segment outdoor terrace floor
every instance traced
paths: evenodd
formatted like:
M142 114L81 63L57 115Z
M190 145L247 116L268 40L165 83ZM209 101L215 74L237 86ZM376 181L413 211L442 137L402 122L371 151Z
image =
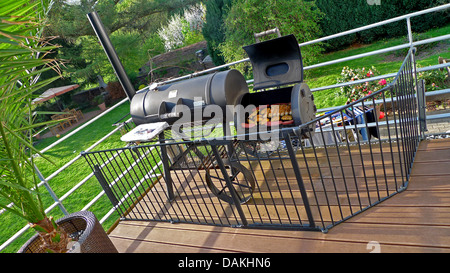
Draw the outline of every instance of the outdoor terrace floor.
M109 235L119 252L124 253L215 253L219 252L232 253L281 253L323 253L338 252L351 253L358 252L367 253L372 250L372 242L379 243L379 250L384 253L391 252L450 252L450 138L445 139L425 140L420 143L407 190L365 211L330 229L328 233L309 231L273 230L234 228L180 223L174 224L165 222L121 221Z

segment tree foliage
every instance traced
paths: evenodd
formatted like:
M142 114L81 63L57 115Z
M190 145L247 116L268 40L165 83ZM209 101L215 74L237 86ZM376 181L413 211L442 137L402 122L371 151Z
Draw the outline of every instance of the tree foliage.
M330 35L367 25L399 16L448 3L448 0L417 0L413 1L409 0L385 0L379 1L379 5L374 3L377 1L359 0L333 1L331 5L329 0L316 0L317 5L321 11L327 15L319 22L325 36ZM379 39L405 35L407 31L405 21L401 21L392 23L355 34L347 35L344 37L330 40L327 44L328 50L336 50L355 42L365 43L369 43ZM432 13L412 18L412 31L417 32L422 32L431 28L447 24L450 20L449 11L445 11L438 13Z
M94 35L94 32L87 19L86 14L95 10L99 13L103 23L111 34L119 30L128 31L136 31L139 33L151 32L159 28L161 22L154 19L162 19L158 15L181 11L185 8L201 1L197 0L126 0L122 1L112 0L104 0L100 1L94 0L80 0L80 4L76 5L70 5L65 1L59 0L54 6L50 15L50 20L51 24L48 30L51 34L59 36L65 39L76 39L81 36L90 35Z
M207 42L208 51L215 65L221 65L225 63L224 57L221 54L219 47L219 45L225 41L225 30L223 25L226 17L231 6L232 0L208 0L206 3L206 14L205 18L206 22L202 30L204 38Z
M171 17L167 25L162 26L158 31L158 34L164 42L165 50L168 51L195 43L203 40L202 31L203 26L204 22L205 8L201 3L196 5L191 6L183 10L183 14L176 14Z
M182 12L185 7L200 2L200 0L127 0L120 1L114 0L80 0L69 5L67 1L59 0L54 4L49 17L49 25L47 29L47 35L58 36L64 46L58 50L58 56L66 61L65 77L85 87L90 83L97 84L97 75L101 75L106 82L116 80L114 72L87 18L86 14L95 10L97 11L130 78L136 77L140 67L151 57L164 51L158 44L163 42L157 37L156 32L168 19L172 13Z
M226 62L231 62L248 57L242 48L242 46L255 43L254 34L277 27L280 31L282 35L294 34L299 43L311 40L318 38L321 32L318 23L322 15L313 2L308 2L301 0L287 0L283 1L271 0L262 1L258 0L236 0L233 4L225 20L225 41L219 46ZM303 62L307 64L312 62L321 50L318 44L302 48L302 52ZM242 72L247 74L250 69L249 63L242 63L236 66ZM275 37L265 37L265 39L273 38Z

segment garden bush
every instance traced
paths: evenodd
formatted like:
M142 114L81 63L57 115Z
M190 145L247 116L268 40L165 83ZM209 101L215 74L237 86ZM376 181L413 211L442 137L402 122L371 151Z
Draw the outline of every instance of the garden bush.
M425 87L426 91L434 91L439 90L446 89L450 88L450 79L445 69L435 69L437 70L433 70L423 71L418 73L418 79L424 80L425 82ZM418 68L422 67L419 65L417 65L417 69Z
M221 54L219 47L219 45L225 41L225 36L223 23L227 15L232 3L232 0L208 0L206 3L205 23L202 30L204 38L207 42L208 51L215 65L221 65L225 63L224 57Z
M437 6L447 4L449 0L388 0L390 1L382 0L377 1L369 0L357 0L335 1L331 4L329 0L316 0L317 7L327 15L319 22L324 36L330 35L360 27L392 18ZM396 37L400 35L406 35L406 26L405 19L401 21L370 29L356 34L352 34L330 40L327 44L326 48L330 51L340 49L355 42L364 43L370 43L379 39ZM436 12L411 18L412 32L423 32L434 27L444 26L450 22L449 11L447 10L436 13Z
M344 86L340 87L341 95L347 97L347 103L355 101L363 97L370 95L386 86L387 82L385 78L380 80L370 81L369 80L362 83L351 85ZM373 66L368 69L364 67L354 69L347 66L342 68L341 77L337 81L337 83L342 83L372 78L380 74L377 69ZM375 97L375 99L379 99L383 96L380 94Z
M294 34L299 43L311 40L318 38L321 32L318 22L323 15L317 8L314 2L299 0L289 0L283 1L269 0L265 1L253 0L236 0L232 5L225 20L224 28L225 40L219 47L226 62L231 62L247 58L246 52L241 47L255 43L254 33L257 33L278 27L282 35ZM304 64L312 63L321 51L320 45L316 44L302 48L302 56ZM242 63L234 67L247 76L250 75L251 67L250 63ZM275 37L271 36L264 37L262 40L267 40Z
M169 21L167 25L163 26L158 30L158 34L164 43L165 50L168 51L192 44L196 43L203 40L202 30L205 19L205 8L202 4L198 4L185 9L183 15L177 14L173 15Z

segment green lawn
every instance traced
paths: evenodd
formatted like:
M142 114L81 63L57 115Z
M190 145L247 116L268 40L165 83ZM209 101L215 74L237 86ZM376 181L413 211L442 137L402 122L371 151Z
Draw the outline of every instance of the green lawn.
M80 154L80 152L86 149L115 128L111 125L128 113L129 113L129 103L126 102L109 113L54 147L45 153L51 160L54 164L48 162L41 158L36 158L36 165L45 177L47 177L62 166ZM87 176L91 171L84 158L81 158L48 182L58 197L62 197L69 190ZM63 203L69 213L75 212L80 210L94 198L102 190L99 184L95 178L91 178L71 195ZM26 225L26 222L18 219L9 213L3 213L0 225L0 244L5 241L21 228ZM111 209L111 204L107 198L104 196L89 210L95 213L99 220ZM124 143L120 141L121 132L117 132L94 149L96 150L123 147ZM23 236L3 251L5 252L16 252L29 236L33 235L35 231L28 231L27 236ZM57 140L57 137L50 137L35 145L37 149L41 150ZM46 191L44 187L40 187L46 208L54 203L52 199ZM103 226L108 229L117 219L117 215L113 215ZM50 214L57 218L63 217L62 213L57 207Z
M46 177L74 158L82 151L87 148L114 129L113 124L129 112L129 103L125 103L108 114L56 146L45 153L55 164L51 164L39 158L36 159L37 166L42 173ZM305 80L311 88L335 84L343 66L349 66L353 68L375 66L381 74L397 72L403 60L406 50L368 57L314 69L307 71L305 75ZM62 196L92 171L82 157L72 165L49 182L58 197ZM95 178L91 178L82 187L77 190L63 203L69 212L75 212L81 209L88 203L101 191L101 187ZM379 41L369 45L363 45L323 55L319 58L318 63L401 44L406 42L404 38ZM418 48L417 63L422 66L436 65L438 57L450 58L450 42L448 40L432 46ZM0 232L0 245L25 225L25 221L18 220L8 213L1 215ZM337 89L314 92L315 102L318 108L322 108L344 104L347 98L340 96ZM108 199L104 196L90 209L100 219L112 208ZM120 141L121 133L116 133L94 149L99 150L123 147L124 143ZM433 37L450 33L450 26L435 29L419 35L420 39ZM3 252L15 252L33 232L29 230L28 234L11 245ZM55 136L39 142L36 146L40 151L58 139ZM53 201L43 187L42 194L46 206L52 205ZM103 225L108 229L118 217L116 213ZM53 209L55 218L59 218L63 214L57 209Z
M305 80L310 88L314 88L336 84L342 70L342 67L347 66L351 68L358 68L375 66L381 74L395 73L399 69L408 49L395 51L388 53L380 54L313 69L306 71ZM401 38L388 39L365 45L358 45L339 51L326 54L320 57L316 63L320 63L343 58L372 51L408 43L405 37ZM446 58L450 58L450 41L446 40L441 42L417 47L416 61L419 66L437 65L439 56ZM318 109L327 107L343 105L348 98L340 97L339 88L314 92L315 102ZM448 34L450 33L450 24L449 26L431 30L425 33L413 35L414 40L422 40Z

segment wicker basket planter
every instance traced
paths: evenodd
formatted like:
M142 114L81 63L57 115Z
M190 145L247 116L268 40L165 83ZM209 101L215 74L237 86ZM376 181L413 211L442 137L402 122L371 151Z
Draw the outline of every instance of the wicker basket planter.
M73 253L116 253L118 252L101 225L93 213L88 211L81 211L66 216L58 220L57 223L65 230L69 233L75 243L68 252ZM38 253L41 242L40 237L36 234L26 243L22 247L18 252L21 253Z

